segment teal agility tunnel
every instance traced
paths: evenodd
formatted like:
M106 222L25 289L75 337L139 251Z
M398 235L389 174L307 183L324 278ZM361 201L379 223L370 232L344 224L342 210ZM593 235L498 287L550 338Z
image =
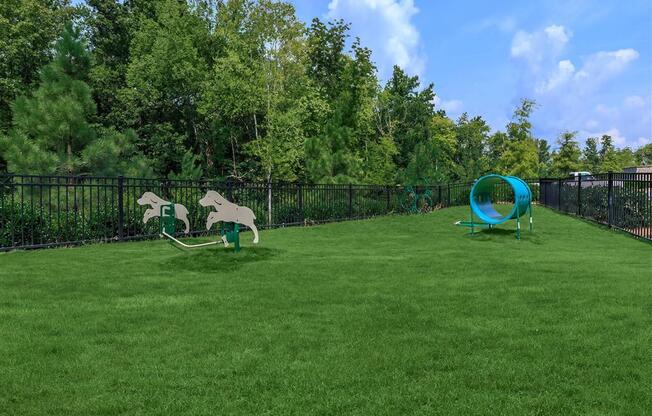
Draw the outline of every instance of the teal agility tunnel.
M532 218L532 193L530 188L526 182L519 178L514 176L506 176L495 174L489 174L478 179L474 184L470 192L471 221L458 221L456 225L471 227L473 235L475 232L474 227L487 227L491 229L495 226L510 220L516 220L517 224L517 238L520 238L520 219L524 214L529 214L529 227L531 232L533 223ZM513 206L511 211L505 215L498 212L494 206L494 202L493 198L496 193L497 188L506 185L511 188L513 196ZM475 222L475 217L479 218L479 222Z
M474 184L470 194L470 204L474 214L484 223L492 225L497 225L513 219L517 219L528 212L531 207L532 197L532 193L526 182L519 178L514 176L503 176L495 174L491 174L482 177ZM514 197L514 203L512 211L507 215L503 215L497 212L493 204L492 197L492 193L496 186L502 183L506 183L511 186Z

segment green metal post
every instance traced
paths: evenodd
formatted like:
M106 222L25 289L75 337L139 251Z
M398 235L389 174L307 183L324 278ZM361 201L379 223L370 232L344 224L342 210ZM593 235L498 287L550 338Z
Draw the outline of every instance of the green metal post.
M171 203L172 204L161 205L159 215L159 232L161 235L165 231L169 235L174 236L176 233L176 227L175 220L176 222L175 206Z
M520 221L520 215L519 211L518 204L516 204L517 216L516 221L517 219L517 239L520 240L521 238L520 232L521 228Z
M239 252L240 250L240 245L239 228L239 224L235 223L237 224L234 224L233 236L235 247L235 252Z
M239 231L240 225L237 223L227 222L222 224L220 231L220 235L225 238L228 243L233 243L234 245L235 252L240 252L240 242Z

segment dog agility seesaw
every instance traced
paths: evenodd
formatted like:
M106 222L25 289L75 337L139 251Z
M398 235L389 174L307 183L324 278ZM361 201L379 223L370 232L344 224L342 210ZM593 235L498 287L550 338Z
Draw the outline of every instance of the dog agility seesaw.
M254 233L254 243L258 243L259 239L258 231L254 221L256 217L251 209L237 205L227 200L217 192L209 190L199 202L203 207L212 207L216 210L208 214L206 225L207 232L216 222L221 222L220 231L221 240L217 241L195 244L186 244L176 238L176 220L181 220L185 225L184 233L188 234L190 230L187 208L181 204L175 204L164 200L151 192L145 192L141 198L137 201L139 205L147 205L151 207L144 212L143 222L147 223L152 217L159 217L159 235L182 247L191 249L223 244L226 248L230 243L234 244L236 252L240 251L240 224L249 227Z

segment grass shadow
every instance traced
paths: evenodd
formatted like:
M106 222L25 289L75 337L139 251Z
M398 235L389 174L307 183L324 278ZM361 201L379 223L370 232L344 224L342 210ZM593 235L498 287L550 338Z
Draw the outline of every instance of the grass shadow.
M213 272L217 270L224 271L232 271L238 269L246 264L269 260L282 252L281 250L264 247L243 247L240 252L236 253L233 247L226 248L219 246L211 247L192 249L181 249L182 252L171 256L160 263L160 267L167 271L176 271Z
M489 241L502 243L517 240L517 233L515 229L501 228L495 228L491 229L486 229L476 230L474 235L470 232L465 236L476 241ZM526 241L535 244L541 244L539 237L535 232L530 232L527 228L521 230L521 241Z

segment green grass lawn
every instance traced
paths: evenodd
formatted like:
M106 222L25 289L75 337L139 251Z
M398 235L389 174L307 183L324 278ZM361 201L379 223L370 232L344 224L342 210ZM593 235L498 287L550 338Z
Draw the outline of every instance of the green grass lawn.
M452 223L468 215L468 208L452 208L422 216L400 216L306 228L290 228L262 232L260 245L251 248L250 234L244 234L245 246L239 255L220 247L183 252L162 241L93 245L77 248L0 254L0 414L69 415L129 414L356 415L589 414L650 414L652 407L652 245L543 208L535 208L536 231L517 242L510 225L472 238Z

